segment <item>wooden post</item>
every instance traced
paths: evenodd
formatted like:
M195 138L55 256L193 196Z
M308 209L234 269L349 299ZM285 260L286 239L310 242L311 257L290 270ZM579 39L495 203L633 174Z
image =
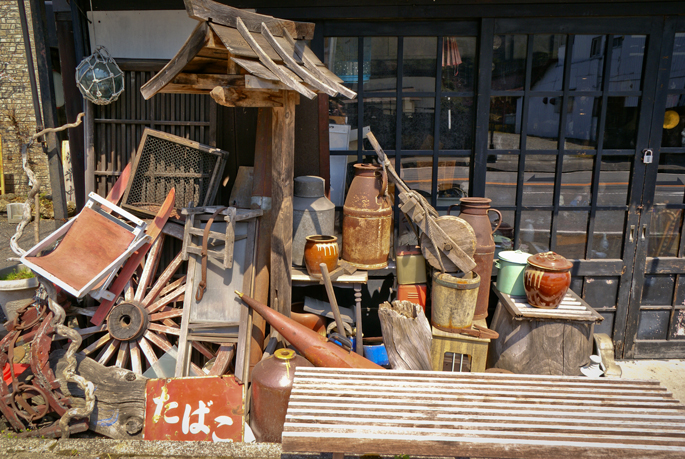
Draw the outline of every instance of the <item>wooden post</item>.
M271 307L290 318L292 287L290 272L292 264L293 206L294 166L294 134L295 107L298 96L294 91L283 91L284 106L272 108L272 221L271 244Z
M41 0L30 0L31 14L32 19L40 90L43 115L44 127L49 128L57 127L56 122L57 120L50 51L47 42L47 28L45 2ZM58 226L67 221L67 212L65 188L62 161L57 134L53 132L46 135L46 151L48 158L49 174L55 221Z
M327 94L319 94L318 95L318 126L319 164L319 176L325 179L325 193L326 197L330 198L330 158L329 135L329 98Z
M85 169L84 174L85 182L85 196L88 196L90 192L95 192L95 162L94 139L94 114L95 106L90 102L85 100L85 125L84 129L85 135Z
M78 64L75 54L74 34L72 29L71 10L65 0L52 2L55 10L55 18L60 60L62 72L62 85L64 93L66 115L68 124L75 122L78 115L83 109L83 98L76 85L75 78L75 69ZM84 129L83 124L68 130L69 138L69 144L76 204L79 210L85 205L85 194L84 171L85 167L84 154Z

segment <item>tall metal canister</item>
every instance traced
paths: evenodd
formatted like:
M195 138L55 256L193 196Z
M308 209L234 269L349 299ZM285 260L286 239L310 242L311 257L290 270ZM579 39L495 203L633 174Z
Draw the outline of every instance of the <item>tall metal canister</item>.
M323 178L315 176L301 176L294 179L293 216L293 239L292 254L293 264L304 267L304 252L307 236L320 235L334 236L335 205L325 196L325 183Z
M343 208L343 244L342 259L361 269L369 270L386 268L390 249L390 237L392 229L392 201L390 197L386 196L388 184L387 176L380 166L359 163L354 165L355 175L350 186Z

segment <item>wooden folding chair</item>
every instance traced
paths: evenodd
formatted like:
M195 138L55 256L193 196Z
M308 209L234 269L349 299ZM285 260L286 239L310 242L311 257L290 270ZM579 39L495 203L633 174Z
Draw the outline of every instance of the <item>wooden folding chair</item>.
M89 292L93 298L115 299L113 293L106 291L120 266L137 250L150 239L145 233L146 223L123 209L94 193L90 193L88 202L82 211L74 218L29 250L21 259L22 263L79 299ZM131 222L132 226L121 219L113 217L110 212ZM52 249L57 244L55 248L45 255L40 253Z

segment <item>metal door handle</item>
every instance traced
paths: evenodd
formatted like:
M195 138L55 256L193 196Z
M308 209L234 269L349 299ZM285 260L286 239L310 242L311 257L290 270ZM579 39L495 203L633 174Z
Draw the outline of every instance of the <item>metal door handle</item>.
M644 240L645 240L646 234L647 225L645 223L642 227L641 235L641 239Z
M635 225L631 225L630 227L629 238L629 242L633 242L634 239Z

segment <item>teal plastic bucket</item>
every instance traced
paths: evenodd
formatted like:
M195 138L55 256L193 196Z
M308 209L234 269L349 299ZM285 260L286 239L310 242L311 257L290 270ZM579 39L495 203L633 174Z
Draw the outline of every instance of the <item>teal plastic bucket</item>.
M523 273L527 263L527 259L532 255L518 250L516 251L503 251L498 254L498 259L495 263L498 269L497 283L497 287L500 292L508 294L512 296L525 296L523 277Z

